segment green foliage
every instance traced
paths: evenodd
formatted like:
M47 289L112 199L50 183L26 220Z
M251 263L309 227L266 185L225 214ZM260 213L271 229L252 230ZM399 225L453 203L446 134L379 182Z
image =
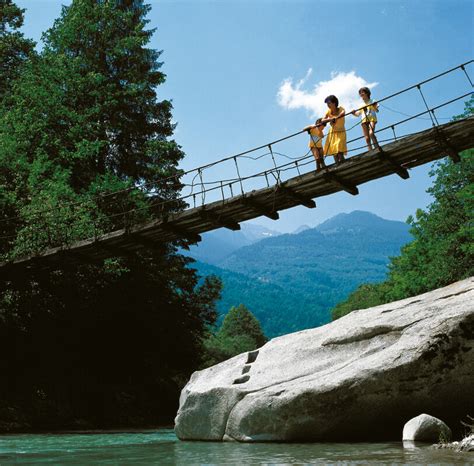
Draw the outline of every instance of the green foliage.
M45 46L39 55L29 55L9 88L8 103L0 113L0 259L16 258L127 226L163 212L178 209L179 180L167 178L179 172L177 165L184 154L172 139L171 102L157 99L156 87L164 81L158 52L145 48L153 31L145 31L147 8L141 0L73 0L44 36ZM177 254L175 244L158 244L152 249L92 265L70 266L62 262L43 272L34 268L7 277L1 282L0 311L0 350L5 356L0 365L7 382L0 389L0 399L24 408L32 428L64 428L80 421L92 427L168 422L175 413L179 389L199 363L204 337L216 319L215 301L220 297L221 282L210 276L199 285L195 272L187 266L191 260ZM172 201L160 208L163 200Z
M144 18L149 9L140 2L98 2L87 0L76 0L68 7L64 7L61 16L44 36L45 47L41 54L27 62L8 99L10 108L0 120L0 198L3 216L16 220L2 224L2 236L12 238L1 248L5 259L13 259L24 254L69 243L146 220L156 213L179 208L180 204L175 201L180 185L178 178L168 179L178 173L177 164L184 155L177 144L169 139L174 129L171 119L171 102L158 101L155 88L165 80L157 60L160 53L145 47L152 33L143 29L147 22ZM146 189L128 189L138 184L146 184ZM39 227L44 231L40 234L35 234ZM159 201L169 201L163 207Z
M251 312L242 304L236 307L232 307L225 317L220 328L215 334L211 334L205 342L204 345L205 350L203 360L203 367L207 367L230 358L241 353L253 350L260 347L265 344L267 340L260 326L259 322Z
M23 24L23 16L24 10L21 9L10 0L0 0L0 102L11 90L12 84L19 75L21 66L33 52L34 42L23 37L23 34L19 30Z
M362 284L345 300L335 306L331 311L332 319L335 320L347 314L353 310L360 309L364 309L378 305L385 302L385 298L386 286L384 282L377 284Z
M272 337L291 332L322 325L330 321L330 309L346 297L362 283L369 281L382 281L386 276L389 257L398 254L401 246L410 240L407 225L401 222L388 221L366 212L355 212L334 217L317 228L305 231L297 235L283 235L263 240L255 244L241 248L222 261L222 269L202 263L193 264L202 275L213 274L221 277L224 284L222 299L217 305L222 316L231 307L243 302L249 307L261 323L266 335Z
M339 304L332 311L333 320L353 310L402 299L438 288L474 275L474 149L460 153L461 160L458 164L447 158L435 163L430 173L435 179L428 191L433 196L433 201L426 210L417 210L415 217L409 217L407 221L411 226L413 241L403 247L400 256L390 259L388 279L384 283L377 285L364 285L350 295L346 301ZM465 113L455 119L473 114L474 98L466 103Z

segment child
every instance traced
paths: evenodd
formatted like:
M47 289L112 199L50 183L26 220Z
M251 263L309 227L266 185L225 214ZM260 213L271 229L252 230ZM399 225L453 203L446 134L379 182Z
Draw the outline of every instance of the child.
M309 147L315 159L316 163L317 171L321 169L326 167L324 160L324 156L322 144L322 139L324 136L323 129L326 125L321 122L322 118L316 120L314 125L309 125L303 129L309 132L310 138Z
M323 123L330 123L331 127L328 133L325 144L324 151L325 156L332 155L334 156L336 164L342 163L345 161L344 156L347 152L347 148L345 124L345 110L343 107L339 107L339 102L336 96L330 95L324 101L327 105L329 109L324 118L320 121Z
M366 106L357 111L351 111L356 116L361 116L362 119L361 124L364 136L367 144L368 150L372 150L372 140L376 149L380 148L375 134L375 128L377 121L378 104L370 99L371 93L368 87L363 87L359 90L359 94Z

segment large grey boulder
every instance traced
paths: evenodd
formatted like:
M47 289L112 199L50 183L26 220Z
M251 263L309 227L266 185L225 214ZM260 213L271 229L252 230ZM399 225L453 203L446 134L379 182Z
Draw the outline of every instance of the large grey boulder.
M409 420L404 426L402 436L403 440L413 441L436 442L441 441L439 440L447 441L451 439L451 430L443 421L433 416L426 414L422 414Z
M471 278L425 294L369 309L356 311L328 325L275 338L255 352L242 354L208 369L194 373L181 395L175 430L179 439L258 441L295 441L399 439L400 432L406 420L422 412L429 412L452 425L460 425L458 421L474 410L474 280Z

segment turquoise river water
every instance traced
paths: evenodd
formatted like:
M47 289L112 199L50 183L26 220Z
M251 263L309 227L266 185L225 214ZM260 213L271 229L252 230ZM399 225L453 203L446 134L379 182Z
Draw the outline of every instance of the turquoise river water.
M457 453L447 450L436 450L427 445L416 444L416 448L404 449L402 443L292 444L254 444L203 442L183 442L178 440L171 429L159 429L152 431L125 433L98 432L90 433L40 434L17 434L0 436L0 465L18 464L95 465L121 465L226 464L231 465L254 464L282 465L287 464L469 464L474 464L474 453Z

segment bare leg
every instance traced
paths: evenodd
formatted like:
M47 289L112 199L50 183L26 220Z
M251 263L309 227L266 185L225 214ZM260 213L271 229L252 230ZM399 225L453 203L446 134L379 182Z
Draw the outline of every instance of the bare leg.
M338 152L335 156L335 160L336 164L340 164L344 162L345 162L344 156L342 152Z
M326 167L324 159L324 156L323 149L319 147L317 147L318 158L319 160L320 168L324 168Z
M369 130L369 135L371 140L373 141L375 148L379 149L380 147L378 143L377 139L375 135L375 128L376 122L371 121L370 123Z
M370 140L369 123L363 123L361 124L364 136L367 146L368 150L372 150L371 139Z
M316 170L318 170L321 168L320 164L318 148L314 146L311 146L311 151L315 159L316 165Z

